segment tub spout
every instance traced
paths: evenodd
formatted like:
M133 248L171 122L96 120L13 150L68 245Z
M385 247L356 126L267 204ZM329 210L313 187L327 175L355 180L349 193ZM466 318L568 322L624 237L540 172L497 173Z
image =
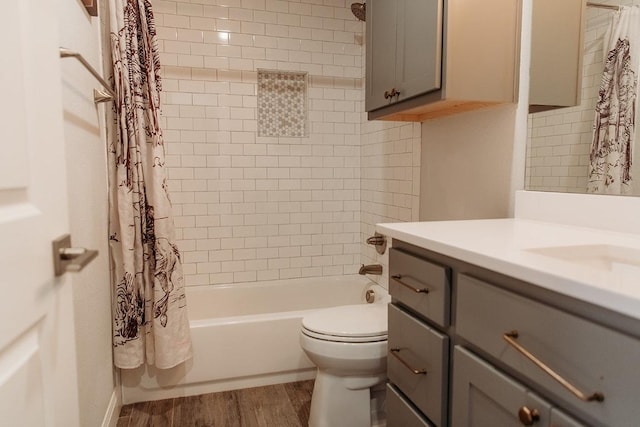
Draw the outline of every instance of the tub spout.
M382 271L383 269L382 265L376 264L369 265L365 265L363 264L359 270L359 274L362 275L368 274L377 275L382 275Z

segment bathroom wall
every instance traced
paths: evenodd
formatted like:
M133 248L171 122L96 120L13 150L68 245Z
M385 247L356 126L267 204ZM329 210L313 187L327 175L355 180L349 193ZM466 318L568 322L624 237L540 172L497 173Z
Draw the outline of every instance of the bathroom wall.
M420 220L447 220L501 218L512 216L511 208L514 189L513 184L512 169L517 162L524 159L514 159L514 148L518 144L524 144L526 136L517 137L518 104L508 104L422 123L422 170L420 200Z
M73 246L84 247L99 250L99 255L82 271L71 275L77 356L77 371L80 414L80 426L99 426L117 419L119 392L115 385L111 340L111 309L109 263L107 240L107 208L106 147L104 132L104 110L109 104L94 105L92 90L100 85L75 59L63 59L61 65L65 143L69 205L69 223ZM102 65L102 51L100 47L100 18L89 16L79 1L58 1L59 45L79 52L99 71Z
M585 193L587 189L589 166L589 157L596 103L603 70L603 38L613 12L608 10L593 8L586 8L586 18L583 57L582 98L579 106L538 113L529 116L529 144L527 148L527 180L526 185L528 190ZM640 174L640 150L635 150L635 155L632 172L632 177ZM634 5L634 0L601 1L601 3L618 5Z
M184 258L187 285L215 284L356 273L362 255L370 251L361 242L379 220L406 220L417 217L417 194L414 184L419 127L412 124L366 125L363 104L363 45L365 25L353 16L345 0L282 1L278 0L222 0L205 4L153 0L163 66L163 103L165 138L168 144L169 179L180 246ZM298 138L258 137L256 83L258 69L307 71L309 75L309 136Z

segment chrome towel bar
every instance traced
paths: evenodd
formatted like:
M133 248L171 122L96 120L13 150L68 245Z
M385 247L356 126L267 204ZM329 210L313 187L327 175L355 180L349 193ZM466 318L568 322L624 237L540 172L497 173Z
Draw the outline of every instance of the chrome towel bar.
M80 53L71 50L60 46L59 50L61 58L65 58L72 57L77 59L103 86L102 90L94 89L94 102L98 103L111 101L115 99L116 95L109 85L104 79L84 58Z

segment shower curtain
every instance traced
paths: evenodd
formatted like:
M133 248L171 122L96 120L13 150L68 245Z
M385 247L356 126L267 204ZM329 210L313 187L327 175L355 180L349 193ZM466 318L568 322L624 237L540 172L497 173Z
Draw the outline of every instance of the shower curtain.
M635 128L638 82L640 34L640 6L632 7L623 7L612 15L612 19L604 38L604 69L597 103L590 157L588 192L606 194L631 194L631 175L632 153L635 137Z
M109 240L113 266L113 329L114 363L119 368L135 368L145 363L161 368L170 368L192 357L181 258L175 242L175 234L167 185L163 137L159 122L161 81L154 20L150 2L145 0L110 0L110 33L114 83L117 96L113 106L114 126L108 149L110 217Z

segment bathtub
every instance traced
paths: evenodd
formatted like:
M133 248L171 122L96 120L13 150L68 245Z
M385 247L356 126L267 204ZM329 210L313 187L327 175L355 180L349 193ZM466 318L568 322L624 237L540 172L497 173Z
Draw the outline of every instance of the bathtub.
M365 303L365 292L370 289L374 290L378 304L390 301L385 289L359 275L343 276L283 280L242 284L187 287L186 292L194 354L193 359L173 369L161 370L149 367L121 371L122 396L124 404L289 382L315 378L315 367L299 347L300 320L308 313L316 309L341 305Z

